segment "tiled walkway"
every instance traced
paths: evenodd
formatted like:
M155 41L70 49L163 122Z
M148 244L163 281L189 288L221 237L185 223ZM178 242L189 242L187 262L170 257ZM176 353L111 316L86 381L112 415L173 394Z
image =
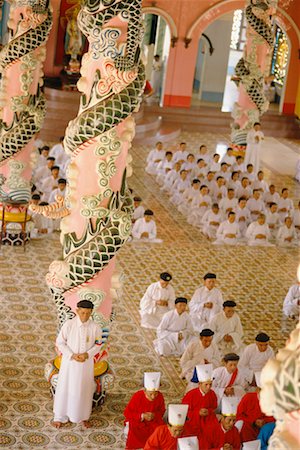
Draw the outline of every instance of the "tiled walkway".
M132 393L141 387L143 370L159 370L163 371L162 388L167 401L180 399L184 390L183 382L178 378L178 362L173 358L157 358L152 347L153 332L139 328L138 304L143 292L151 282L156 281L160 272L167 270L173 274L176 294L190 297L201 282L202 275L209 270L218 273L219 286L227 299L236 299L243 324L247 342L251 342L257 331L264 330L272 336L272 345L277 348L282 345L286 336L281 330L281 304L288 288L294 281L299 258L299 249L258 248L240 247L233 248L215 247L208 243L195 228L191 227L169 202L167 196L161 194L153 178L144 173L145 160L149 147L133 147L134 174L129 182L135 193L141 195L145 205L155 211L159 233L164 242L158 245L128 244L121 251L118 257L118 263L123 272L124 286L119 301L115 306L116 318L112 326L110 360L116 374L115 386L109 394L103 407L93 412L92 430L82 430L80 426L70 425L59 431L50 426L52 415L52 401L47 384L43 377L44 364L52 357L56 330L55 320L56 312L44 282L44 276L50 263L60 252L58 237L49 241L32 241L24 253L20 248L1 248L0 257L1 304L0 315L0 449L26 449L43 448L48 450L61 449L123 449L122 428L122 412ZM226 136L207 134L184 134L179 139L187 141L191 150L206 142L212 151L218 143L226 144ZM290 176L275 174L266 169L267 179L274 181L279 188L288 185L294 197L300 198L299 187ZM296 149L300 148L298 143L291 143Z

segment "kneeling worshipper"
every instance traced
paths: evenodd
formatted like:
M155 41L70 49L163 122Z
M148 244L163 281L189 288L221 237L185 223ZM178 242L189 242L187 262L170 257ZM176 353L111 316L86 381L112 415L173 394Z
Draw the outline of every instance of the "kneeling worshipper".
M173 288L170 284L172 277L168 272L164 272L160 274L160 280L150 285L147 289L140 303L141 326L146 328L157 329L161 321L164 314L170 310L174 310L175 292Z
M274 357L274 351L269 345L270 338L267 334L262 332L257 335L255 339L255 343L246 346L241 356L239 364L239 368L249 369L252 373L261 371L269 359Z
M161 356L181 356L189 343L194 336L194 332L190 316L186 311L187 305L187 299L179 296L175 301L175 309L168 312L163 316L162 320L157 329L157 338L153 342L155 351Z
M95 390L94 373L94 358L100 351L102 332L102 328L90 319L94 306L92 302L87 300L82 300L77 303L76 317L68 320L63 324L56 341L56 346L62 355L62 358L54 400L54 420L52 424L55 428L59 428L69 421L75 423L82 423L85 428L91 427L89 419L92 409L93 395Z
M147 440L157 427L164 424L163 417L165 410L165 404L163 395L159 392L161 373L159 372L144 372L144 390L140 390L134 394L124 410L125 424L129 426L128 434L126 444L126 449L138 449L143 448Z
M157 427L153 433L148 439L144 447L144 450L178 450L178 439L182 436L187 436L186 429L186 420L188 408L188 405L170 404L168 407L168 424L162 425Z
M244 442L251 441L257 439L260 431L264 424L275 421L274 417L265 415L262 411L260 405L259 399L261 387L260 376L261 378L261 372L255 372L255 376L257 387L256 392L250 392L245 394L241 400L238 406L237 413L237 421L236 426L240 431L241 441Z
M233 301L225 301L223 304L223 311L214 316L210 322L209 326L215 333L214 339L218 347L221 354L224 355L228 353L240 353L244 346L242 341L243 337L243 328L240 319L239 315L235 311L236 303Z
M224 398L229 398L233 396L240 400L246 392L247 388L248 388L252 381L253 376L252 372L245 369L241 369L236 366L238 366L239 356L234 353L229 353L223 357L224 366L216 368L213 372L213 380L212 387L214 391L218 395L219 405Z
M198 437L194 436L190 436L192 437L179 438L178 441L178 450L200 450Z
M205 429L204 437L205 443L202 449L213 450L240 450L241 446L241 441L239 432L235 426L237 407L240 400L236 397L222 398L221 412L222 416L220 422L214 422Z
M153 218L154 214L152 210L147 209L144 213L144 217L136 220L133 226L132 231L132 235L135 240L141 240L146 242L157 243L161 243L162 240L156 238L157 233L156 224Z
M181 377L190 380L192 377L196 365L203 364L207 364L211 363L213 366L213 368L219 367L221 359L219 351L213 339L214 333L211 329L203 329L200 333L200 338L192 341L187 347L182 356L180 360L180 365L182 369ZM193 383L191 388L197 387Z
M192 319L193 326L196 331L201 332L203 328L208 328L209 323L215 315L221 311L222 307L223 300L222 293L219 289L215 287L217 276L213 273L208 273L203 277L204 282L204 286L196 290L192 297L189 307Z
M279 246L284 247L299 247L299 244L297 232L292 219L291 217L287 216L284 220L284 224L279 227L276 238L276 242Z
M188 405L188 419L186 425L187 432L191 435L197 435L200 441L200 449L201 447L201 437L205 435L206 429L218 420L215 413L218 403L217 397L215 393L212 389L212 376L213 368L212 364L205 364L203 365L197 365L195 371L195 379L192 380L199 383L197 388L193 389L186 393L181 402Z
M259 214L257 221L251 223L248 227L245 234L246 239L249 246L274 246L269 241L271 237L271 233L268 225L266 222L266 218L265 214Z
M218 228L216 235L217 239L212 243L215 245L235 245L239 244L239 240L241 236L240 232L239 225L236 221L236 214L232 211L228 213L228 220L223 221Z

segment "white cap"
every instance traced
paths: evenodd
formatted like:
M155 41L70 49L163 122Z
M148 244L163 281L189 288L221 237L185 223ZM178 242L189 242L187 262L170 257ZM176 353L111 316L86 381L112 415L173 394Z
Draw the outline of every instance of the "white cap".
M204 364L200 365L197 365L196 367L197 377L199 382L202 382L211 381L212 379L213 365L211 364Z
M261 372L255 372L254 375L255 375L255 379L257 387L261 388Z
M161 374L160 372L145 372L144 375L144 386L146 390L153 391L158 391L160 386L160 382Z
M179 438L177 442L178 442L178 450L199 450L199 442L197 437L194 436L192 437Z
M168 421L170 425L175 426L183 426L185 423L188 410L188 405L182 404L170 404L168 407Z
M225 396L222 398L221 407L221 411L222 415L229 416L235 416L237 411L238 403L239 405L239 398L237 397L232 396L226 397Z
M252 441L244 442L242 448L244 450L261 450L261 441L259 440L254 440Z

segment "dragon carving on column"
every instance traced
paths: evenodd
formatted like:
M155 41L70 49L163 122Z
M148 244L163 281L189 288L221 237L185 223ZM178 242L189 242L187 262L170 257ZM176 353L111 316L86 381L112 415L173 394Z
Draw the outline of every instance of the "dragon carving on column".
M119 284L119 277L115 270L115 256L131 234L132 199L125 180L131 173L129 150L134 134L134 120L131 114L138 110L142 97L145 81L145 72L141 57L141 45L143 34L143 25L141 11L141 0L83 0L81 9L78 15L78 26L89 42L89 49L82 59L81 76L78 85L81 97L78 115L67 127L64 142L65 151L72 157L68 170L68 189L65 201L57 197L57 204L44 207L35 207L34 210L49 217L65 216L61 222L61 240L63 248L63 258L51 264L46 280L56 304L58 312L59 327L69 318L73 317L77 301L87 298L95 303L93 317L102 327L107 338L112 308L112 298L116 297ZM106 355L105 344L99 357L98 361Z
M271 15L275 11L277 0L250 0L249 4L246 8L245 13L246 19L248 23L247 32L247 41L245 45L244 54L235 67L235 75L232 79L239 88L239 99L235 106L232 115L235 121L232 126L232 141L236 146L245 145L248 131L252 128L254 123L259 121L260 116L268 110L269 104L264 92L264 80L269 74L272 53L274 41L274 34L271 19Z
M49 4L49 0L10 0L10 15L8 23L9 37L8 43L0 51L0 168L1 177L0 194L1 200L22 201L29 201L30 195L31 161L34 136L40 131L45 115L45 97L41 90L43 83L43 64L46 54L46 44L52 25L52 14Z

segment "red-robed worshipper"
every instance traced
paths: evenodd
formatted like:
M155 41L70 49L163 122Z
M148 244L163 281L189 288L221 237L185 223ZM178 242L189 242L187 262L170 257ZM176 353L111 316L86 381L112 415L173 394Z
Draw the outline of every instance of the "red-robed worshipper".
M165 410L165 404L163 395L159 392L161 372L144 372L144 390L141 390L135 393L127 405L124 412L125 422L129 424L129 428L126 445L126 449L138 449L143 448L148 438L158 426L164 424L163 417Z
M237 429L234 425L236 420L236 415L237 409L239 402L239 397L225 397L222 399L221 408L222 417L220 422L214 423L206 427L204 436L205 442L203 448L210 450L240 450L241 446L241 441L239 433Z
M262 411L260 407L259 399L260 387L261 387L260 380L260 376L261 372L255 372L255 377L257 388L257 392L253 392L245 394L242 398L238 406L237 413L237 421L242 421L242 427L240 433L242 443L243 442L251 441L256 440L260 430L265 423L273 422L275 421L274 417L270 416L266 416Z
M185 429L185 423L188 409L188 405L182 405L172 404L168 406L168 424L157 427L153 433L148 439L144 447L144 450L177 450L178 446L178 438L186 434Z
M199 436L204 434L206 427L218 421L217 420L215 413L218 403L217 397L215 393L211 388L212 384L212 378L213 364L204 364L202 365L197 365L192 381L195 382L199 382L199 386L186 394L182 400L182 403L189 405L188 414L188 419L186 424L186 428L189 435L195 435Z

